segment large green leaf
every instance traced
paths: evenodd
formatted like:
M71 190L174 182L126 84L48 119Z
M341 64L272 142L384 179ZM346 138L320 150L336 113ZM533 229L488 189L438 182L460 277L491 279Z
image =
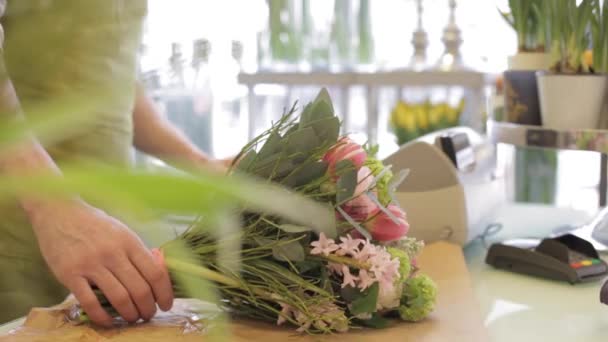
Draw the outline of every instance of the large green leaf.
M357 172L354 166L349 160L344 160L339 162L336 168L338 173L340 175L337 182L337 188L336 199L337 203L342 203L346 201L351 198L354 194L357 184Z
M300 166L300 168L289 175L280 183L293 188L307 184L323 176L326 172L328 166L326 162L321 161L310 163L304 166Z
M208 173L199 173L196 177L175 173L158 173L129 171L95 163L63 166L64 178L51 175L0 177L0 198L13 195L17 192L26 194L67 195L79 194L123 211L152 211L176 214L193 214L212 211L221 206L240 203L250 211L265 213L281 217L292 223L310 227L319 233L323 232L329 236L336 236L335 218L332 210L327 206L308 199L281 186L270 184L265 184L236 174L230 177Z
M340 128L340 120L336 117L329 117L327 118L321 119L311 124L311 126L314 130L318 138L322 144L333 145L337 142L339 136Z
M378 282L374 283L374 284L361 294L361 296L354 300L351 304L350 310L351 314L356 315L367 313L372 313L376 311L377 302L379 293L379 286Z
M272 248L273 253L273 257L277 260L281 261L300 262L305 260L306 256L305 252L303 247L299 241L291 241L289 242L279 244Z
M282 224L278 227L283 231L289 233L297 233L310 232L312 228L299 225L289 224Z
M240 159L237 165L237 169L243 171L247 171L253 166L255 161L257 160L257 153L255 150L251 150Z
M330 96L326 88L325 87L321 89L314 101L315 103L317 102L324 101L330 105L331 112L333 115L334 111L332 104L332 101Z
M314 150L320 146L320 142L313 128L307 127L298 130L290 134L287 138L286 153L291 158L295 158L296 162L303 160L309 157L308 156L314 152Z
M260 159L263 159L280 151L283 146L282 145L283 140L280 134L275 131L270 134L263 146L260 150L258 154Z
M392 321L389 319L384 317L377 313L373 313L371 318L366 320L357 320L359 323L368 327L376 329L382 329L387 327L390 326Z

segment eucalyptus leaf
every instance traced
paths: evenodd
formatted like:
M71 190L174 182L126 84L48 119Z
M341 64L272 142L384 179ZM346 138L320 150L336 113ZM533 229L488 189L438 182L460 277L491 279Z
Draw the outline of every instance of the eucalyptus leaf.
M312 229L310 227L300 226L302 225L286 224L281 224L278 228L287 233L295 233L310 232Z
M305 166L301 166L298 170L287 176L281 183L285 185L293 188L307 184L316 179L320 178L326 173L328 166L327 162L320 161L318 162L312 162Z
M380 329L388 327L392 322L391 320L382 316L377 313L373 313L371 318L366 320L356 320L363 325L376 329Z
M334 116L334 111L331 103L321 100L313 104L310 124L314 124L316 122L325 118L332 117Z
M300 262L305 260L306 256L305 252L303 247L299 241L290 241L292 242L282 243L277 245L273 247L273 257L277 260L281 261Z
M350 311L352 315L357 315L365 313L372 313L376 311L377 302L379 293L379 285L377 281L370 287L366 290L357 298L351 302Z
M306 127L308 128L303 128L296 131L287 136L287 142L286 149L287 155L292 156L295 154L299 153L301 157L307 158L312 152L319 147L321 143L314 129L310 127Z
M319 261L311 260L306 260L301 262L297 262L296 265L297 268L300 273L304 273L315 270L320 269L325 267L323 263Z
M331 110L332 114L334 111L331 98L329 94L327 89L324 87L323 87L318 94L314 101L315 103L317 102L324 101L330 105Z
M261 149L258 154L259 158L263 159L280 151L282 147L282 138L279 133L275 131L271 133Z
M296 128L302 128L308 126L309 124L312 120L312 111L313 103L309 102L304 108L300 116L299 125L295 125L292 129L295 127Z
M336 199L337 203L344 203L353 196L357 185L357 171L354 169L348 169L339 176L337 183L337 188Z
M343 299L348 302L352 302L362 295L361 289L355 288L350 285L340 289L340 294Z
M311 124L311 126L314 130L321 144L334 145L337 141L339 136L340 128L341 124L339 118L335 117L330 117L319 120Z
M257 158L257 152L254 150L250 150L246 155L241 158L236 166L237 170L246 171L247 171L252 167L254 163Z

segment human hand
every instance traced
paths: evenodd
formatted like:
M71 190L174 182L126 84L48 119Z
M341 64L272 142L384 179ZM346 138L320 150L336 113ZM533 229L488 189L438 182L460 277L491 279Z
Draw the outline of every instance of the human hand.
M102 211L80 201L68 201L43 204L27 210L43 256L56 278L75 295L82 307L93 322L105 326L112 325L112 318L101 306L91 287L95 285L101 290L117 312L128 322L134 322L141 318L145 320L151 319L156 311L156 303L164 312L171 308L173 301L173 293L168 272L142 243L140 239L121 222Z

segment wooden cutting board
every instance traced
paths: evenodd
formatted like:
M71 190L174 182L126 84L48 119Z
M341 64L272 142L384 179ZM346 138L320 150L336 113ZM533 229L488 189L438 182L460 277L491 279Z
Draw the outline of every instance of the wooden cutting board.
M67 302L57 307L34 309L30 312L24 325L0 337L0 342L94 341L202 341L212 328L220 326L217 330L230 331L230 341L256 341L272 342L287 341L331 341L338 336L316 336L298 335L293 328L279 327L269 324L251 321L237 320L225 324L226 328L222 329L223 325L209 316L196 315L191 312L193 302L178 300L171 311L167 313L160 313L150 322L131 325L118 324L112 329L103 329L84 325L76 326L66 321L65 316L72 303ZM391 327L379 330L367 329L354 329L340 336L347 338L350 342L387 341L487 341L488 337L471 286L470 278L460 246L439 242L426 247L419 260L420 268L437 282L439 289L439 295L436 310L424 321L417 323L408 323L400 322Z

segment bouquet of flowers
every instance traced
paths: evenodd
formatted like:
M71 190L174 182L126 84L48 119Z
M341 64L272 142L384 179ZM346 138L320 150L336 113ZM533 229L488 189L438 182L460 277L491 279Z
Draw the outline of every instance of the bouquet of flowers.
M322 90L314 101L305 106L300 116L295 115L295 106L268 130L244 147L231 171L255 176L266 181L280 184L303 196L316 200L335 212L335 222L329 227L311 227L297 224L242 208L238 213L243 228L217 236L204 227L214 223L197 218L183 234L154 251L171 273L176 297L190 297L192 289L181 288L182 280L192 276L212 282L221 299L219 306L232 314L282 324L292 324L299 332L318 333L343 332L356 325L381 328L391 323L391 317L408 321L420 321L433 310L437 289L432 280L420 272L416 264L416 257L423 247L422 242L406 236L409 228L405 213L393 198L394 189L404 177L404 172L395 173L375 157L375 148L357 144L346 136L339 137L340 121L334 114L332 103L326 90ZM184 245L193 252L194 258L185 256L180 251ZM98 292L99 299L111 311L111 304Z

